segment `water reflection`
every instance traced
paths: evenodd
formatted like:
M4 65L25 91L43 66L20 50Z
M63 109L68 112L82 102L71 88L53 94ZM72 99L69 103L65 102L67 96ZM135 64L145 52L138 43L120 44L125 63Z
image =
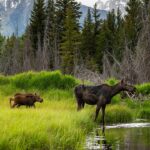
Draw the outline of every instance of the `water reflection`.
M150 124L148 123L143 123L139 124L135 123L137 124L128 124L112 126L107 126L105 132L102 131L102 129L95 129L94 132L90 133L90 134L87 138L86 142L86 146L85 149L88 150L129 150L150 150Z

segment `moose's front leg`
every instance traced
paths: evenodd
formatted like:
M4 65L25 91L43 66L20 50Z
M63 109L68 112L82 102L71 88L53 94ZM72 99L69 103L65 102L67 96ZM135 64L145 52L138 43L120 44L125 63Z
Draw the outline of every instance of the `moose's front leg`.
M102 119L103 131L104 133L105 127L105 109L106 105L102 106Z
M103 95L102 97L101 95L98 99L97 104L95 118L95 122L97 118L100 110L102 106L104 99Z
M96 110L95 116L95 120L94 120L95 122L97 118L101 107L101 105L97 105Z

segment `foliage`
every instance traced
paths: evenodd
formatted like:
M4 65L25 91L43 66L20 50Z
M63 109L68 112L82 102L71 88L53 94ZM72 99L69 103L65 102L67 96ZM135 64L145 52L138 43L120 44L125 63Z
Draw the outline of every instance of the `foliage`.
M63 35L61 46L62 62L62 69L64 73L68 74L72 74L74 73L75 63L75 58L77 54L79 47L80 41L79 43L80 36L79 32L77 18L76 20L75 15L72 6L70 5L67 10L65 22L64 29L65 27L64 33L64 37Z
M140 16L142 9L141 10L142 6L142 5L141 1L137 0L129 0L128 4L127 2L126 12L127 10L127 15L125 17L126 22L125 23L125 33L128 41L127 42L128 47L132 50L136 48L135 47L137 43L139 33L141 29L141 14Z
M80 81L71 76L61 74L59 71L51 72L42 71L38 73L36 72L31 72L23 73L12 76L0 76L0 106L2 106L0 110L0 125L4 127L0 131L1 136L0 141L0 149L41 149L45 150L50 149L69 149L78 150L83 149L84 144L86 136L96 125L93 120L95 113L95 107L86 105L82 111L78 112L76 110L76 103L74 98L72 88ZM133 100L131 105L125 100L122 104L118 95L112 105L106 107L106 124L111 123L120 123L131 122L135 117L145 118L149 119L149 109L150 103L148 101L141 103L135 103ZM40 93L40 95L44 100L44 104L36 103L36 109L27 109L24 107L17 109L10 110L9 105L8 99L16 92L36 92ZM112 84L117 81L114 79L108 80ZM101 119L100 117L97 125Z
M111 106L106 109L106 119L105 119L107 123L119 123L117 122L122 123L131 122L133 119L132 111L127 107L126 106L114 105L115 106Z
M31 89L33 88L41 90L52 89L67 89L72 88L77 84L77 80L71 76L67 75L62 75L59 71L51 72L47 72L43 71L38 73L32 72L18 74L14 76L10 77L11 81L11 84L17 88L24 89Z
M136 86L139 94L140 93L143 95L149 95L150 93L150 83L143 83L145 84L141 84Z
M150 121L150 109L148 108L144 109L141 109L138 113L138 117L142 119L149 119Z
M20 149L24 150L29 149L39 149L43 150L54 149L60 149L64 150L69 149L76 150L81 149L85 141L86 133L90 131L93 128L94 124L89 115L87 115L88 111L84 111L79 114L75 109L71 110L73 103L69 103L66 107L66 102L65 99L62 103L56 102L51 103L46 101L43 107L38 106L37 110L33 109L29 109L21 108L23 109L10 110L7 105L3 104L4 108L0 110L0 126L4 125L2 130L0 132L1 136L0 143L0 149Z
M40 46L43 47L44 32L45 24L46 15L45 12L45 8L44 4L45 6L44 0L38 0L34 1L34 4L33 9L31 13L30 23L29 30L30 28L31 38L30 36L32 43L32 44L34 51L34 55L36 55L36 52L39 47L38 46L39 42L40 44Z
M118 83L119 81L114 78L110 78L106 80L105 83L112 86Z

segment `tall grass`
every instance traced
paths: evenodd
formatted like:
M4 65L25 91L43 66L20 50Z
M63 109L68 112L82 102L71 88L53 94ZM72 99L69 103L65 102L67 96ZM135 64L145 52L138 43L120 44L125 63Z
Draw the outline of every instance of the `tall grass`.
M109 105L106 107L105 118L105 124L112 124L121 123L125 123L132 122L134 118L133 114L132 113L131 109L126 106L115 104L117 105ZM101 111L100 114L98 118L97 123L102 123L102 118L101 120L102 115Z
M141 84L136 86L139 94L140 93L143 95L149 95L150 93L150 83L143 83L145 84Z
M58 71L52 72L47 72L43 71L38 73L32 72L23 73L12 76L4 77L6 76L0 76L0 128L1 126L0 135L0 150L36 150L55 150L59 149L64 150L78 150L83 149L84 144L87 133L91 131L97 125L93 122L95 114L95 107L86 105L84 110L77 112L76 109L76 103L73 92L73 88L80 83L79 80L75 79L74 77L61 74L62 73ZM106 108L106 124L110 123L114 123L129 122L133 120L134 112L128 103L124 102L123 106L119 95L112 100L113 104ZM16 92L35 92L39 93L44 100L44 104L36 103L36 109L27 109L24 107L17 109L10 109L9 102L9 98ZM148 104L144 103L139 106L137 103L138 108L141 108L137 111L139 117L146 117L142 113L142 108L147 109ZM101 115L99 115L99 119L97 123L98 125L101 119ZM114 84L116 80L113 83L113 79L111 79L110 84ZM134 108L136 109L136 105Z
M68 89L73 88L76 84L77 86L78 81L73 77L68 75L62 75L60 71L50 72L43 71L38 73L33 72L23 73L10 77L11 81L12 84L18 88L24 89L35 88L41 90L47 90L48 88L59 89Z

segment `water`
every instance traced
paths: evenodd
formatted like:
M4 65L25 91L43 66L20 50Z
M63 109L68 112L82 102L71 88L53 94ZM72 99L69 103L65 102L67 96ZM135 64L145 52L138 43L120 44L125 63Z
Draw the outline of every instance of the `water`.
M95 129L95 131L89 134L86 140L86 143L85 150L150 150L150 123L133 123L129 124L121 124L110 126L106 126L105 133L104 132L103 134L101 129Z

